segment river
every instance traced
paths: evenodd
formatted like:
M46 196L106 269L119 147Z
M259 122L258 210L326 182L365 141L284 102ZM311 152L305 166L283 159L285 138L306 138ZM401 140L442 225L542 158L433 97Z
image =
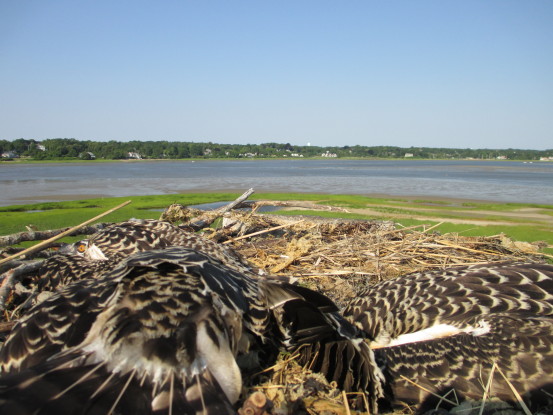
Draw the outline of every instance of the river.
M242 192L251 187L258 192L295 192L405 196L548 204L553 206L553 162L484 161L376 160L312 160L290 159L289 160L147 161L96 163L57 163L29 164L0 162L0 206L48 201L74 200L82 198L222 191Z

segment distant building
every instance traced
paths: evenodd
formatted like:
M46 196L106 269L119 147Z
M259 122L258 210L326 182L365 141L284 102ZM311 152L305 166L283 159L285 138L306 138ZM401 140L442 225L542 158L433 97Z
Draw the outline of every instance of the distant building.
M137 152L128 152L127 154L127 158L130 159L142 159L141 155Z
M412 153L405 153L404 158L410 158L414 157L414 154Z
M305 157L301 154L295 153L290 154L291 157Z
M326 157L333 158L337 157L337 154L335 153L330 153L329 151L325 151L327 152L321 154L321 157Z
M14 151L5 151L7 152L3 152L1 155L2 158L17 158L20 156Z
M37 149L41 151L46 151L46 147L44 145L37 143L36 146Z
M497 156L496 159L501 160L506 160L507 158L507 156L501 155L502 156Z
M95 154L91 152L84 152L79 154L79 158L90 159L88 160L94 159L96 158Z

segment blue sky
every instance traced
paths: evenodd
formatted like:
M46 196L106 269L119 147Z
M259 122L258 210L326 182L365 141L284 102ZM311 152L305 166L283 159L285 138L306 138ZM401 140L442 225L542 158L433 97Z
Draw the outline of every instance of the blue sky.
M71 137L86 140L172 140L236 143L288 142L299 145L382 145L475 148L553 149L553 2L549 0L515 1L506 0L306 1L201 1L197 0L159 1L0 0L0 139Z

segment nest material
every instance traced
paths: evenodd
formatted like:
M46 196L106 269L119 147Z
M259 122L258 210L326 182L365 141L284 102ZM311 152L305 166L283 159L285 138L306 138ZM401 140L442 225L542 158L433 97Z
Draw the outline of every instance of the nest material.
M327 295L340 305L365 287L380 281L411 273L471 264L513 261L543 261L544 257L539 252L541 244L517 243L502 235L483 237L469 237L453 233L443 234L436 232L437 228L421 226L409 228L397 229L391 222L323 220L315 218L297 217L288 218L265 215L258 217L243 215L242 228L247 228L250 233L277 226L286 221L289 225L276 231L230 242L235 250L267 274L276 274L298 277L302 283ZM219 240L229 239L224 230L216 233L215 238Z
M397 278L410 273L473 264L511 261L542 262L546 257L539 252L543 245L539 243L521 243L511 240L503 234L485 237L469 237L454 233L440 234L437 227L421 226L406 228L396 228L392 222L332 220L309 217L289 217L266 215L253 215L233 212L229 228L216 231L211 237L228 244L265 273L297 277L301 283L330 297L340 306L355 296L363 288L386 279ZM356 411L351 404L364 397L343 394L320 376L284 357L272 369L272 376L262 383L252 386L250 391L261 391L273 402L273 414L343 415L366 413ZM491 413L501 408L502 413L519 414L523 412L502 402L487 401L485 413ZM481 403L466 401L450 412L455 413L472 408L472 413L480 412ZM399 413L412 413L413 409L407 408Z
M297 277L302 284L326 294L340 306L362 289L379 281L415 272L468 264L513 261L544 261L544 256L540 252L541 244L516 243L503 235L484 237L469 237L456 234L439 234L438 228L421 226L398 229L392 222L348 220L264 215L233 211L227 213L222 227L205 233L210 237L233 248L263 273ZM359 396L346 396L333 385L329 385L323 377L304 368L285 355L260 381L247 386L246 400L240 414L308 414L325 415L358 414L347 402L359 401ZM37 296L35 281L31 278L23 279L7 298L0 328L0 339L9 333L15 319L24 314L24 303L30 292ZM182 221L184 217L177 215L171 219ZM269 401L267 405L260 393Z

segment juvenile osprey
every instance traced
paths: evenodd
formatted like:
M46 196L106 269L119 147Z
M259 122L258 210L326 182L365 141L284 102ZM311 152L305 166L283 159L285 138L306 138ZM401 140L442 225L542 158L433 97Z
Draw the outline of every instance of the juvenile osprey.
M157 249L162 249L172 246L179 246L203 252L231 266L247 267L239 256L230 248L210 240L199 235L182 229L168 222L148 219L132 219L128 221L110 225L94 234L89 238L67 246L62 252L79 254L90 260L103 260L117 258L125 258L134 253Z
M304 344L345 343L356 358L356 373L364 372L363 384L376 384L372 355L359 330L344 320L330 299L308 289L276 281L250 277L205 254L177 247L134 254L99 275L71 283L30 311L15 327L0 353L0 413L13 414L196 414L220 414L235 413L234 405L240 396L244 377L252 370L256 371L282 348L290 350Z
M489 395L508 401L517 401L501 372L522 396L536 408L553 396L553 265L529 263L503 263L472 266L432 272L414 274L379 283L362 292L343 311L344 316L364 330L372 341L376 360L387 380L382 386L387 394L383 404L427 404L437 401L434 396L445 396L455 402L455 395L460 398L482 399L493 366L493 378Z
M110 268L123 259L134 253L167 248L173 246L178 246L203 252L236 269L245 272L252 272L251 268L230 248L212 241L201 236L184 230L167 222L155 220L142 220L135 219L124 222L110 225L94 234L90 238L65 246L60 250L60 254L45 260L38 273L39 289L44 290L53 290L72 281L97 275Z

